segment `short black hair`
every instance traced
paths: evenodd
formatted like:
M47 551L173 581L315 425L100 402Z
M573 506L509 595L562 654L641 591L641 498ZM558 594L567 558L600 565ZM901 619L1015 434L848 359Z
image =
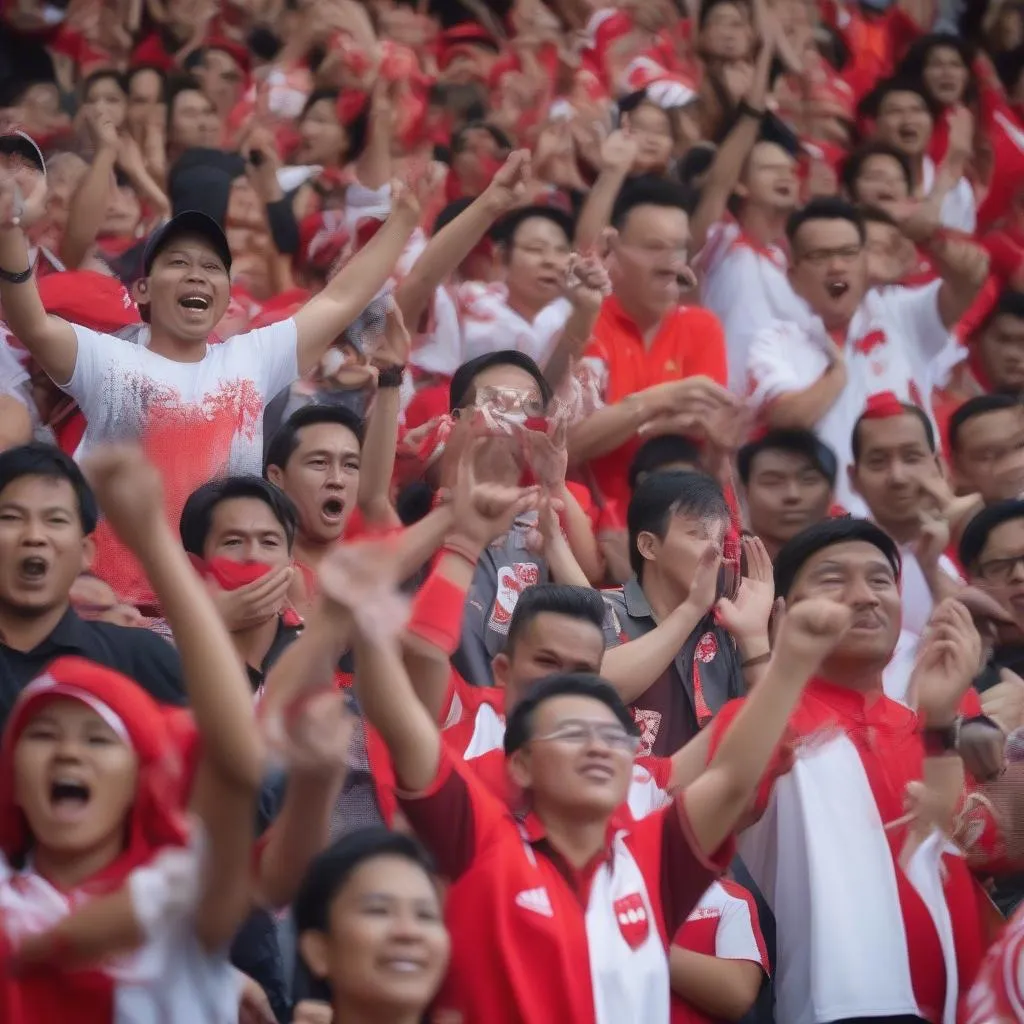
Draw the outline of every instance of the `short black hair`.
M41 442L32 442L27 444L14 447L0 453L0 493L16 480L23 477L32 476L67 480L75 493L82 530L85 535L91 535L96 528L99 514L95 496L80 469L73 459L58 448Z
M606 613L606 606L599 592L588 587L550 583L528 586L519 597L510 621L505 648L507 653L511 653L524 632L539 615L546 614L556 614L593 624L598 630L602 630Z
M178 74L166 80L165 87L167 126L170 127L177 98L185 92L197 92L205 96L201 84L197 78L190 74Z
M436 875L436 869L429 855L421 844L411 836L378 826L356 830L341 837L313 859L300 886L292 908L296 931L300 935L308 931L328 932L332 904L355 870L366 861L380 857L400 857L421 868L433 880Z
M997 317L1007 316L1024 319L1024 291L1006 287L1001 293L985 320L984 326L988 327Z
M681 515L730 521L730 511L720 486L713 478L703 472L678 470L652 473L640 482L631 498L627 513L630 565L638 579L642 578L644 560L638 551L637 542L640 533L649 532L661 539L665 537L673 516Z
M89 74L82 83L81 94L84 100L88 96L93 85L100 81L108 79L114 82L126 97L128 93L128 80L125 75L113 68L101 68Z
M132 81L140 74L146 72L151 72L158 76L160 83L160 89L159 98L161 102L166 102L167 96L167 83L168 81L166 71L154 64L144 63L131 66L124 74L124 79L126 90L130 95L130 89Z
M362 153L368 141L370 104L368 101L350 123L343 125L348 139L347 158L353 159ZM321 101L328 101L335 110L342 91L331 87L320 87L312 91L304 103L299 119L300 123L306 117L314 105Z
M538 707L547 700L562 696L577 696L588 697L603 703L614 713L625 730L631 735L638 736L638 729L630 712L613 686L600 676L588 673L568 673L549 676L533 685L508 716L504 738L504 749L507 757L518 750L531 738L533 716Z
M858 115L873 120L878 118L884 99L893 93L900 92L912 93L920 97L933 121L938 113L937 106L934 100L926 91L922 81L906 75L898 74L880 82L863 98L858 106Z
M717 7L728 3L750 13L751 6L748 0L703 0L700 6L698 21L698 28L703 28L713 10Z
M789 216L786 226L786 235L792 249L796 237L802 227L808 222L822 220L845 220L854 225L857 229L861 245L866 241L866 230L863 216L857 208L847 201L833 196L814 197L801 208L795 211Z
M783 545L776 557L774 564L775 591L777 596L787 598L798 573L810 558L823 549L840 544L859 541L872 544L886 557L898 581L901 573L901 556L895 541L879 527L869 520L851 517L825 519L804 529Z
M562 230L570 246L573 242L575 231L575 223L571 215L563 210L551 205L534 204L519 208L505 215L491 228L490 237L495 241L506 246L511 246L518 230L525 221L536 218L548 220Z
M767 431L764 435L744 445L737 453L737 472L744 486L749 484L755 458L765 451L777 450L805 456L830 485L834 487L838 472L838 461L834 452L812 431L799 428L781 428Z
M536 362L529 356L517 350L508 349L486 353L462 364L454 373L449 384L449 407L451 412L464 407L475 400L475 377L494 366L513 366L523 370L531 376L537 384L541 394L541 399L546 409L552 398L552 389Z
M639 206L653 206L663 208L674 208L689 213L691 194L682 184L666 179L649 175L641 175L628 180L620 190L615 200L609 222L614 229L621 230L632 211Z
M274 433L268 445L264 465L264 475L270 466L276 466L284 470L290 458L300 443L299 434L301 430L309 426L321 424L333 424L346 428L355 435L361 448L363 443L365 426L363 420L352 410L343 406L312 403L298 409L289 416Z
M287 548L291 549L297 529L298 515L295 505L285 493L261 477L254 475L236 475L215 479L204 484L192 492L186 501L180 517L179 531L183 547L188 553L201 558L211 527L215 509L222 502L234 499L250 498L262 501L269 508L285 532Z
M643 442L636 451L630 464L628 472L628 482L631 493L635 490L640 479L675 463L686 463L693 466L695 470L699 469L702 459L702 451L700 443L695 439L682 435L666 434L650 438Z
M905 414L915 417L922 424L929 452L936 453L936 439L934 427L927 414L918 406L908 402L900 402L899 404ZM862 451L860 429L865 420L871 421L873 417L868 412L864 412L856 419L851 436L851 452L854 465L858 464Z
M468 209L475 201L475 197L461 197L446 205L437 215L432 226L430 234L434 236Z
M958 446L959 434L966 423L970 420L979 416L1013 408L1021 404L1016 396L999 393L976 396L969 399L956 408L950 417L948 424L948 443L950 452L955 452Z
M902 152L886 142L872 141L860 146L850 154L842 164L840 175L840 180L844 190L854 201L859 201L855 186L866 162L875 157L886 157L896 161L900 168L908 188L908 192L913 192L913 176L909 158Z
M468 132L475 130L481 130L487 132L494 141L497 147L502 150L511 151L513 147L512 139L500 128L491 122L481 120L477 121L469 121L453 132L450 142L450 149L453 156L459 154L465 148Z
M977 563L992 531L1004 523L1012 520L1024 518L1024 500L1016 499L1007 499L988 505L971 518L964 529L958 547L958 553L961 564L968 569L974 567Z

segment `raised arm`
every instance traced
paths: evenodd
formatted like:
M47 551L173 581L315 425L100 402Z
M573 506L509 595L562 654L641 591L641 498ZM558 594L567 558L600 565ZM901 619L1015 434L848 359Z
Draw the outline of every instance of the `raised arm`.
M202 820L207 837L202 892L195 920L196 934L207 949L219 949L230 940L249 908L251 896L249 877L255 798L263 776L263 747L256 728L249 682L229 636L205 587L196 573L166 517L159 473L134 446L103 448L90 457L85 467L104 515L123 543L137 557L153 587L176 640L189 699L201 741L201 758L192 793L192 807Z
M321 292L308 301L295 315L298 343L298 363L300 374L304 375L315 368L333 342L362 312L386 284L420 218L420 201L413 189L396 187L393 191L392 212L383 226L372 239Z
M435 291L458 267L490 229L494 222L524 196L530 173L529 151L520 150L512 153L481 196L433 237L395 291L395 297L406 323L415 330Z
M9 329L56 384L65 385L73 375L77 358L77 338L71 325L62 319L47 314L39 295L34 274L16 283L5 276L0 276L0 306ZM31 269L28 244L23 230L42 216L46 197L46 178L41 174L37 175L30 193L26 196L12 174L0 170L0 268L9 275L19 275Z
M721 741L707 769L678 796L700 848L710 856L733 833L753 798L807 682L849 627L852 612L843 605L823 599L808 599L793 605L784 618L767 672L751 693Z
M70 203L67 224L60 243L59 256L69 269L79 268L94 245L105 218L114 179L114 170L117 160L119 140L116 127L111 119L94 108L85 107L85 118L95 149L93 159Z

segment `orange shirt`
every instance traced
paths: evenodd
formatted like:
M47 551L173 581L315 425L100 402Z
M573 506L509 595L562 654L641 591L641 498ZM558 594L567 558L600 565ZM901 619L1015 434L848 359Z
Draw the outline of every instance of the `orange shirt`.
M645 342L640 330L624 310L616 297L611 295L604 303L584 357L591 365L600 364L600 377L604 380L603 397L607 405L615 404L629 395L660 383L692 376L706 375L724 387L727 381L727 365L724 333L720 322L714 314L704 308L679 306L665 316L649 344ZM604 498L619 501L622 509L627 508L630 496L627 479L628 467L639 442L634 438L617 449L593 460L592 467Z

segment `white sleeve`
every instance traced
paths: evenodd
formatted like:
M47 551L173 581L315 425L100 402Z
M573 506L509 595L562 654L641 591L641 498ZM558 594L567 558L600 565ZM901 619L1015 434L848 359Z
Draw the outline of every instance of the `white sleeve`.
M885 319L897 332L914 364L915 371L922 374L927 371L932 360L946 348L950 337L950 331L943 323L939 314L938 297L942 284L941 279L924 286L908 288L899 287L888 289L881 295L885 306Z
M12 351L6 341L0 340L0 393L14 397L23 403L25 399L23 387L30 382L30 376L26 369ZM0 339L2 339L2 327L0 327Z
M970 182L962 176L954 188L946 195L941 206L940 217L941 222L944 227L964 232L973 236L977 226L976 203L974 192Z
M377 189L370 189L356 181L346 187L345 198L346 224L352 231L360 220L367 217L372 217L382 220L387 218L391 209L391 188L389 183Z
M59 386L77 402L87 422L99 419L104 409L123 392L119 382L139 366L139 350L137 346L116 336L97 332L76 324L72 324L77 340L77 354L74 370L69 381Z
M239 377L249 377L255 380L265 402L293 383L299 377L296 322L292 317L283 321L236 336L223 344L228 363L236 370Z
M769 969L766 951L757 919L753 898L750 893L735 884L722 883L726 896L722 903L721 914L715 936L715 956L722 959L745 960L759 963L766 973Z
M753 406L761 406L783 395L804 389L814 382L827 365L824 354L808 346L803 339L796 336L793 324L780 321L755 333L752 339L748 359L748 388ZM812 359L814 352L818 353L818 360ZM808 371L814 373L809 378Z

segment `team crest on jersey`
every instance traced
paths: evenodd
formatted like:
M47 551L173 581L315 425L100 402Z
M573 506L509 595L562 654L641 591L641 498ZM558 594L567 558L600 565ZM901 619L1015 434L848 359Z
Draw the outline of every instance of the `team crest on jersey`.
M497 633L507 634L511 618L520 594L524 589L537 583L539 579L539 570L537 564L517 562L511 566L503 566L498 571L497 590L488 626Z
M633 893L616 900L613 904L613 909L621 932L625 940L631 949L635 950L642 946L648 937L650 930L650 920L645 901L640 893Z
M714 660L718 652L718 643L714 633L709 631L702 636L696 645L695 654L696 659L702 663L707 664Z
M648 709L633 708L633 714L634 720L640 731L640 745L636 757L651 756L660 727L662 716L660 712Z

